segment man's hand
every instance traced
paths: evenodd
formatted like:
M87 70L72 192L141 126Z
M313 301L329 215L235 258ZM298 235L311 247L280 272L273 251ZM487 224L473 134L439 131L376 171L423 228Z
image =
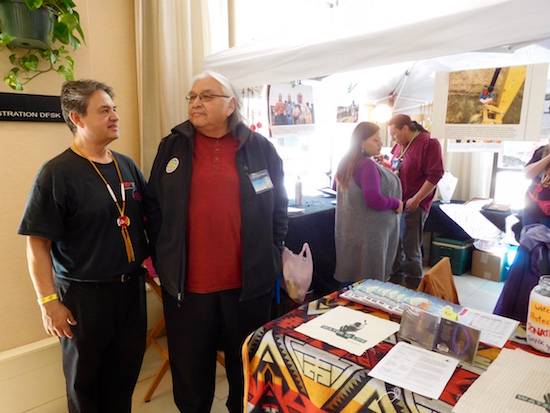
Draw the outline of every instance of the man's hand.
M405 211L408 212L414 212L418 209L419 205L419 203L414 196L406 201L405 207Z
M73 336L70 326L76 325L77 323L69 309L59 301L55 300L47 303L40 306L42 313L42 319L44 328L47 334L54 336L72 338Z
M399 201L399 205L397 209L395 209L395 211L398 215L399 214L403 212L404 205L402 201L400 199Z

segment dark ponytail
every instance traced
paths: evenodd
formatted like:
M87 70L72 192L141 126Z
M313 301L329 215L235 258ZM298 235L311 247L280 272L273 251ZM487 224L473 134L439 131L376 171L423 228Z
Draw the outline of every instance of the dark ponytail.
M408 115L402 114L397 114L392 117L388 123L388 126L394 126L398 129L402 129L406 124L411 131L428 132L422 125L415 121L411 119Z

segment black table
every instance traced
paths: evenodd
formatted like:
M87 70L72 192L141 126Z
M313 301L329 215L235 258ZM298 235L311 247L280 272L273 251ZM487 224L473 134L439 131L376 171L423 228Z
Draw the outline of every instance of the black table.
M336 264L335 241L335 206L331 202L336 198L321 196L314 197L304 197L304 201L302 206L305 210L301 213L289 216L289 225L285 245L295 253L300 251L304 242L308 242L312 251L313 263L312 293L305 299L309 301L321 297L338 289L339 283L333 278ZM459 226L440 209L441 201L435 201L432 206L423 231L435 233L441 236L459 240L467 240L471 239ZM505 218L511 213L485 210L481 213L503 231L505 228ZM274 309L274 316L280 316L291 310L297 306L281 291L281 302ZM463 201L452 201L461 203Z
M445 213L440 209L441 201L434 201L432 205L424 227L424 232L429 232L436 233L440 236L458 240L467 240L471 239L467 233ZM502 231L505 231L505 221L507 217L518 211L509 211L505 212L486 209L483 209L479 212ZM464 203L464 201L450 201L453 203Z
M304 212L296 215L289 216L289 223L287 237L285 242L287 247L295 253L300 251L304 242L309 242L313 259L313 273L312 288L317 296L322 296L337 289L339 284L333 278L336 260L335 249L335 206L331 202L336 198L320 196L315 197L304 197L303 204Z

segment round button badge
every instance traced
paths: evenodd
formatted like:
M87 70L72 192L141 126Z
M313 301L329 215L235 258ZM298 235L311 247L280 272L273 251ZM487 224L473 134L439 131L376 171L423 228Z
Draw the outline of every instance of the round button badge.
M166 167L165 169L167 173L171 173L175 171L179 165L179 161L178 158L174 157L175 158L170 159L168 163L167 162Z

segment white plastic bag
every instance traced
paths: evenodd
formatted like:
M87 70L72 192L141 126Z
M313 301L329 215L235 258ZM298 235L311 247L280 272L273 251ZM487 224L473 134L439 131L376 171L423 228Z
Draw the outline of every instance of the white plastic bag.
M312 281L313 263L310 249L308 244L304 242L302 249L299 254L294 254L292 251L285 247L282 255L283 273L285 284L285 288L289 297L294 301L301 304L304 300Z
M450 203L451 199L456 187L458 179L448 171L444 173L444 174L440 181L438 182L437 187L439 190L440 195L443 203Z

